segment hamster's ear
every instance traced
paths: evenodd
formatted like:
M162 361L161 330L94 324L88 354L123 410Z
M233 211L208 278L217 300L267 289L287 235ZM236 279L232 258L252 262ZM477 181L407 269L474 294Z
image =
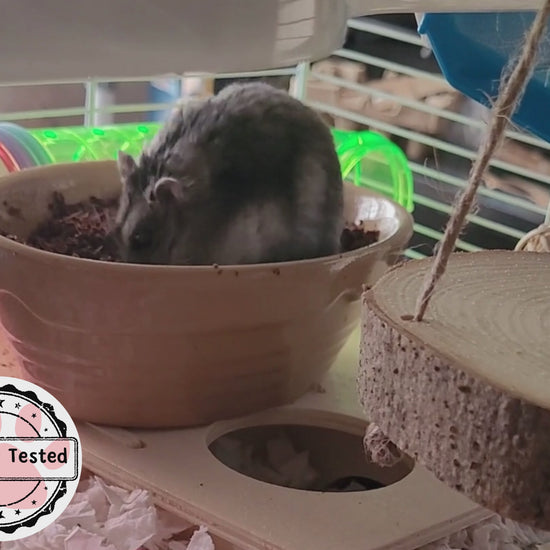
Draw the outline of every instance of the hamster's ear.
M124 152L119 150L117 158L118 169L121 176L122 180L127 180L131 175L137 168L137 166L133 157Z
M163 177L156 182L153 189L153 196L160 202L167 202L171 201L184 202L188 196L188 192L189 188L192 184L170 177Z

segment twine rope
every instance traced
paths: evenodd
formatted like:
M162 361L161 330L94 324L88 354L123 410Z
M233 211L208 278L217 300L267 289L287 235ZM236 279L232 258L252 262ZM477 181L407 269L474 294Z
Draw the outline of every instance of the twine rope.
M433 264L424 281L422 289L416 304L415 321L422 321L437 284L445 272L449 260L459 236L466 224L466 218L473 207L477 191L484 177L493 154L502 142L508 122L518 105L529 81L536 64L538 49L550 12L550 0L546 0L538 12L528 33L520 56L508 78L504 75L501 84L498 97L492 109L487 132L481 144L475 161L471 168L467 185L459 197L448 223L443 237L439 244Z

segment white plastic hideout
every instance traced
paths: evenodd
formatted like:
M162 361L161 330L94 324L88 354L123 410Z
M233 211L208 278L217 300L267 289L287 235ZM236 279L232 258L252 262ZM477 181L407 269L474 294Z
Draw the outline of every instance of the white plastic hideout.
M479 522L492 515L435 479L428 471L418 465L396 482L376 490L340 493L333 493L298 490L266 483L236 472L225 465L210 452L209 445L223 435L244 428L257 427L261 431L272 425L301 426L303 442L309 439L309 449L317 448L317 464L335 474L353 475L366 464L362 443L366 423L357 399L356 378L359 336L357 331L340 354L334 366L315 389L291 405L266 411L248 417L219 422L201 428L174 430L130 430L82 424L77 425L83 449L83 466L113 483L126 488L139 487L150 491L158 505L175 513L194 524L204 524L216 539L216 550L295 550L310 549L412 550ZM13 355L0 332L0 375L17 376L18 368ZM311 437L316 428L328 428L341 437ZM373 469L372 478L382 482L392 473Z
M238 72L293 66L302 61L314 61L327 56L344 44L347 18L354 16L385 13L510 11L538 9L542 0L263 0L259 2L248 0L105 0L86 2L19 0L0 0L0 83L15 83L96 79L116 80L198 72L203 73Z

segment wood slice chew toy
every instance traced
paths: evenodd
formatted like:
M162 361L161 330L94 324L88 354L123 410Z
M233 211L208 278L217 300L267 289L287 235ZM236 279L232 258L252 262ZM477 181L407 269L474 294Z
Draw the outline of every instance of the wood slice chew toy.
M407 263L391 271L364 295L359 383L362 404L372 426L365 436L365 450L377 463L389 464L399 448L413 455L446 483L501 515L545 529L550 529L550 356L547 334L550 324L550 255L530 252L488 252L465 255L453 254L457 239L475 202L475 195L504 136L508 120L512 116L533 71L543 33L550 15L550 0L545 0L534 21L515 67L504 79L492 112L487 133L470 172L469 181L459 196L434 259Z
M361 401L366 414L399 449L413 456L445 483L465 494L478 503L506 517L544 529L550 529L550 255L530 252L485 251L453 254L422 322L411 320L417 297L432 259L407 262L390 270L363 298L359 383Z

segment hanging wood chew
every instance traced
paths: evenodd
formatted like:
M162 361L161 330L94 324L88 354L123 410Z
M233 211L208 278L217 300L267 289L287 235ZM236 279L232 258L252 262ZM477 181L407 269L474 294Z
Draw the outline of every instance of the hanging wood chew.
M550 530L550 255L525 252L487 251L452 255L448 269L432 298L429 314L422 323L402 319L414 308L416 297L431 266L431 260L408 262L392 270L364 296L359 384L362 404L367 415L398 448L414 457L445 483L464 493L475 501L505 516Z
M386 437L401 450L412 455L445 483L501 515L550 531L550 255L529 252L493 251L470 253L453 253L456 241L464 225L492 156L503 139L507 123L532 73L540 40L550 12L550 0L546 0L535 20L517 64L504 83L494 107L486 138L471 171L469 182L457 203L435 258L408 262L393 269L363 296L361 351L358 382L362 404L368 419L379 427L365 437L368 453L390 461L396 451L383 453L379 443Z

